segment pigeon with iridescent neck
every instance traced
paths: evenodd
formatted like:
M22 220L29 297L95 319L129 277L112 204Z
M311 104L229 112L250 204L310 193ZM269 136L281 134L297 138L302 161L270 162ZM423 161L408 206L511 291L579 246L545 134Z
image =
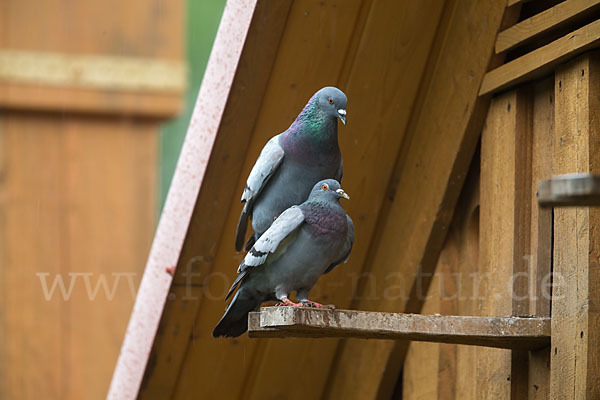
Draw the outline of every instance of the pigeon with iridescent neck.
M245 203L237 226L235 246L237 251L248 250L282 212L291 206L300 204L306 200L314 184L320 180L332 178L341 181L343 173L343 164L338 142L338 119L346 124L346 109L347 99L344 93L335 87L325 87L314 94L289 128L281 134L275 136L268 141L251 171L241 198L242 203ZM254 232L249 238L245 247L244 242L249 218Z
M214 337L236 337L247 331L247 317L249 312L257 310L263 301L278 300L282 306L322 307L322 305L308 299L309 292L323 274L330 272L338 265L348 260L354 241L354 224L339 202L341 198L350 199L336 180L330 179L318 182L311 191L307 201L297 206L293 206L284 211L255 243L245 257L238 269L238 274L225 299L229 299L239 284L237 292L213 332ZM289 299L290 292L296 292L297 304ZM285 186L278 189L285 190Z

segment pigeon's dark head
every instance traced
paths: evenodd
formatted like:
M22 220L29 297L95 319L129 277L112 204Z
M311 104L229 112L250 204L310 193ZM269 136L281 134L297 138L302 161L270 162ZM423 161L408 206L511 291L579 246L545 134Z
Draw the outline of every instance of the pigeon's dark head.
M347 97L342 91L334 87L324 87L316 93L316 97L317 107L326 114L334 118L339 118L345 125L346 121L346 113Z
M309 198L339 200L340 198L344 198L349 200L351 198L341 188L340 184L337 180L331 179L327 179L319 182L314 186L309 197Z

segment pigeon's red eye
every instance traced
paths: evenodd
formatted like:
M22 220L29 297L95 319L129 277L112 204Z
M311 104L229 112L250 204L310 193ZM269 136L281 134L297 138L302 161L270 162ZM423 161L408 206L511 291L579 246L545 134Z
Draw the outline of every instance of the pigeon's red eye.
M327 184L323 184L322 186L322 190L326 191L328 188Z
M330 104L334 104L334 102L332 98L329 98L328 101Z

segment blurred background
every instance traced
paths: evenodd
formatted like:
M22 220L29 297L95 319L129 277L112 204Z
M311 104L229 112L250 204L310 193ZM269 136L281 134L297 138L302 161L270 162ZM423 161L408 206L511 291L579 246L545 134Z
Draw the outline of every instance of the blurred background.
M105 398L161 209L164 202L226 0L103 0L0 0L0 399L98 399Z

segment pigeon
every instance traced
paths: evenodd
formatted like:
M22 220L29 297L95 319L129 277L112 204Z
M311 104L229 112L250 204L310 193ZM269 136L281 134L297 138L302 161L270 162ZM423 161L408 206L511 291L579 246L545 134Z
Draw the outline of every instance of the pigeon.
M316 283L320 276L331 271L338 265L348 260L354 241L354 224L339 202L341 198L350 199L336 180L328 179L317 183L304 203L287 208L254 244L237 270L238 274L226 297L226 301L239 285L237 292L213 332L213 337L237 337L247 331L247 317L249 312L258 310L263 301L280 301L279 305L290 306L324 307L308 299L309 292ZM298 304L290 300L289 296L294 290ZM277 189L285 191L285 187L281 186Z
M306 200L314 184L320 180L332 178L341 181L343 173L343 165L337 137L337 118L345 124L347 99L342 91L334 87L325 87L314 94L292 124L286 131L271 138L262 150L248 177L241 199L244 206L239 219L236 235L235 248L238 252L244 248L247 252L259 237L266 231L280 213L293 205L298 205ZM243 246L249 218L251 218L254 233Z

